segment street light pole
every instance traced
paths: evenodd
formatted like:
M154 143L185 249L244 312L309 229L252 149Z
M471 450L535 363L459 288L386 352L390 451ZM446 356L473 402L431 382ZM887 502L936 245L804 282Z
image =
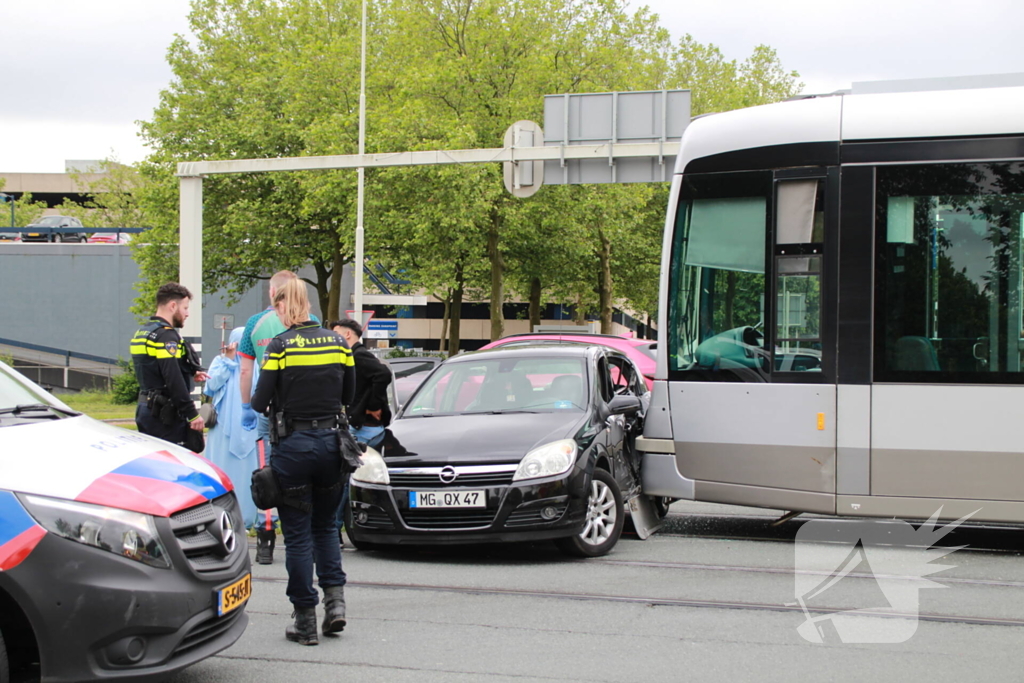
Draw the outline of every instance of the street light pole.
M355 319L362 325L363 292L364 232L363 222L364 204L364 167L360 166L358 170L357 211L357 224L355 234L354 281L354 299ZM358 146L360 155L365 154L365 78L366 54L367 0L362 0L360 89L359 104L359 137Z

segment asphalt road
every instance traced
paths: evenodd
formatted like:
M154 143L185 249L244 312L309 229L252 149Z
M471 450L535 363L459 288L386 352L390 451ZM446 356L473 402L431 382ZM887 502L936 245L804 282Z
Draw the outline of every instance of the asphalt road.
M945 543L968 546L934 563L950 566L930 577L947 588L918 590L921 564L929 558L924 547L877 546L849 566L851 573L818 596L810 596L805 588L828 582L829 567L819 572L807 558L843 559L848 548L843 538L832 543L804 543L804 517L771 527L775 513L755 509L676 503L661 532L645 541L625 536L609 557L571 561L546 544L387 552L345 550L349 626L340 637L322 638L318 647L303 647L283 639L291 610L284 593L283 550L271 566L254 565L254 594L247 606L251 625L236 646L173 677L173 683L279 681L497 682L548 681L869 681L1005 681L1024 679L1019 648L1024 635L1024 536L1019 528L973 526L947 535ZM809 617L821 618L822 643L807 642L798 629ZM830 620L835 610L872 609L871 613ZM899 522L871 531L897 536ZM886 637L904 639L894 643L856 642ZM796 602L798 582L809 611ZM876 616L895 607L900 616Z

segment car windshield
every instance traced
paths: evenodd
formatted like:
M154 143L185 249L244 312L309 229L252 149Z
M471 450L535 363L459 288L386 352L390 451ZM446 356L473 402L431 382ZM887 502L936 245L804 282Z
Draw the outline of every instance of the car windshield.
M438 415L519 412L582 411L587 397L587 378L584 362L578 358L546 357L493 358L476 361L468 360L444 365L427 380L405 408L402 417L421 417Z
M57 216L49 216L41 219L36 222L35 225L42 226L59 226L63 217Z
M44 391L16 380L12 370L0 364L0 427L41 419L54 419L69 415L77 415L63 404L55 400Z

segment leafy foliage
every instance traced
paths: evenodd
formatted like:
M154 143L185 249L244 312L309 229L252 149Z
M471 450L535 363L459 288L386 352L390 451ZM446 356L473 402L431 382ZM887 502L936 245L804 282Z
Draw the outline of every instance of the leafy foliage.
M128 405L133 404L138 400L139 386L132 363L119 357L117 363L118 368L122 371L113 377L111 391L113 403L120 405Z
M774 51L761 45L744 62L727 61L717 48L686 36L676 45L647 8L631 12L624 0L381 0L370 3L367 44L367 153L501 147L504 130L517 119L543 120L543 94L692 87L695 114L760 104L792 95L799 89L795 73L783 70ZM491 336L504 331L500 304L511 297L530 299L532 316L547 302L571 303L579 316L597 312L609 327L612 305L655 316L661 237L667 194L665 185L547 187L528 200L511 199L503 189L499 165L367 169L366 175L366 250L370 260L404 272L416 288L434 295L446 304L446 335L458 347L461 302L472 298L492 301ZM184 161L351 154L358 150L360 4L320 0L193 0L190 20L194 41L178 36L167 53L174 76L142 133L155 151L137 173L144 185L135 191L153 229L132 249L146 279L136 312L148 312L154 287L177 276L177 162ZM333 171L212 176L204 182L204 287L241 293L279 269L311 265L322 311L329 319L339 316L341 268L353 260L356 213L356 173Z

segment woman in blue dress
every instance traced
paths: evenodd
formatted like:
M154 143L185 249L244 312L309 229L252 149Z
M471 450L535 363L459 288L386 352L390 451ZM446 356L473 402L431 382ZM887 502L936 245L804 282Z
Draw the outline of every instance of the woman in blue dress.
M216 424L207 434L206 457L226 473L235 485L235 491L247 528L251 528L257 521L257 509L252 500L249 483L253 471L259 468L256 444L257 432L243 429L241 423L242 412L239 385L240 366L236 353L244 328L239 326L231 332L228 347L212 362L208 372L209 377L204 388L204 393L212 398L217 414Z

